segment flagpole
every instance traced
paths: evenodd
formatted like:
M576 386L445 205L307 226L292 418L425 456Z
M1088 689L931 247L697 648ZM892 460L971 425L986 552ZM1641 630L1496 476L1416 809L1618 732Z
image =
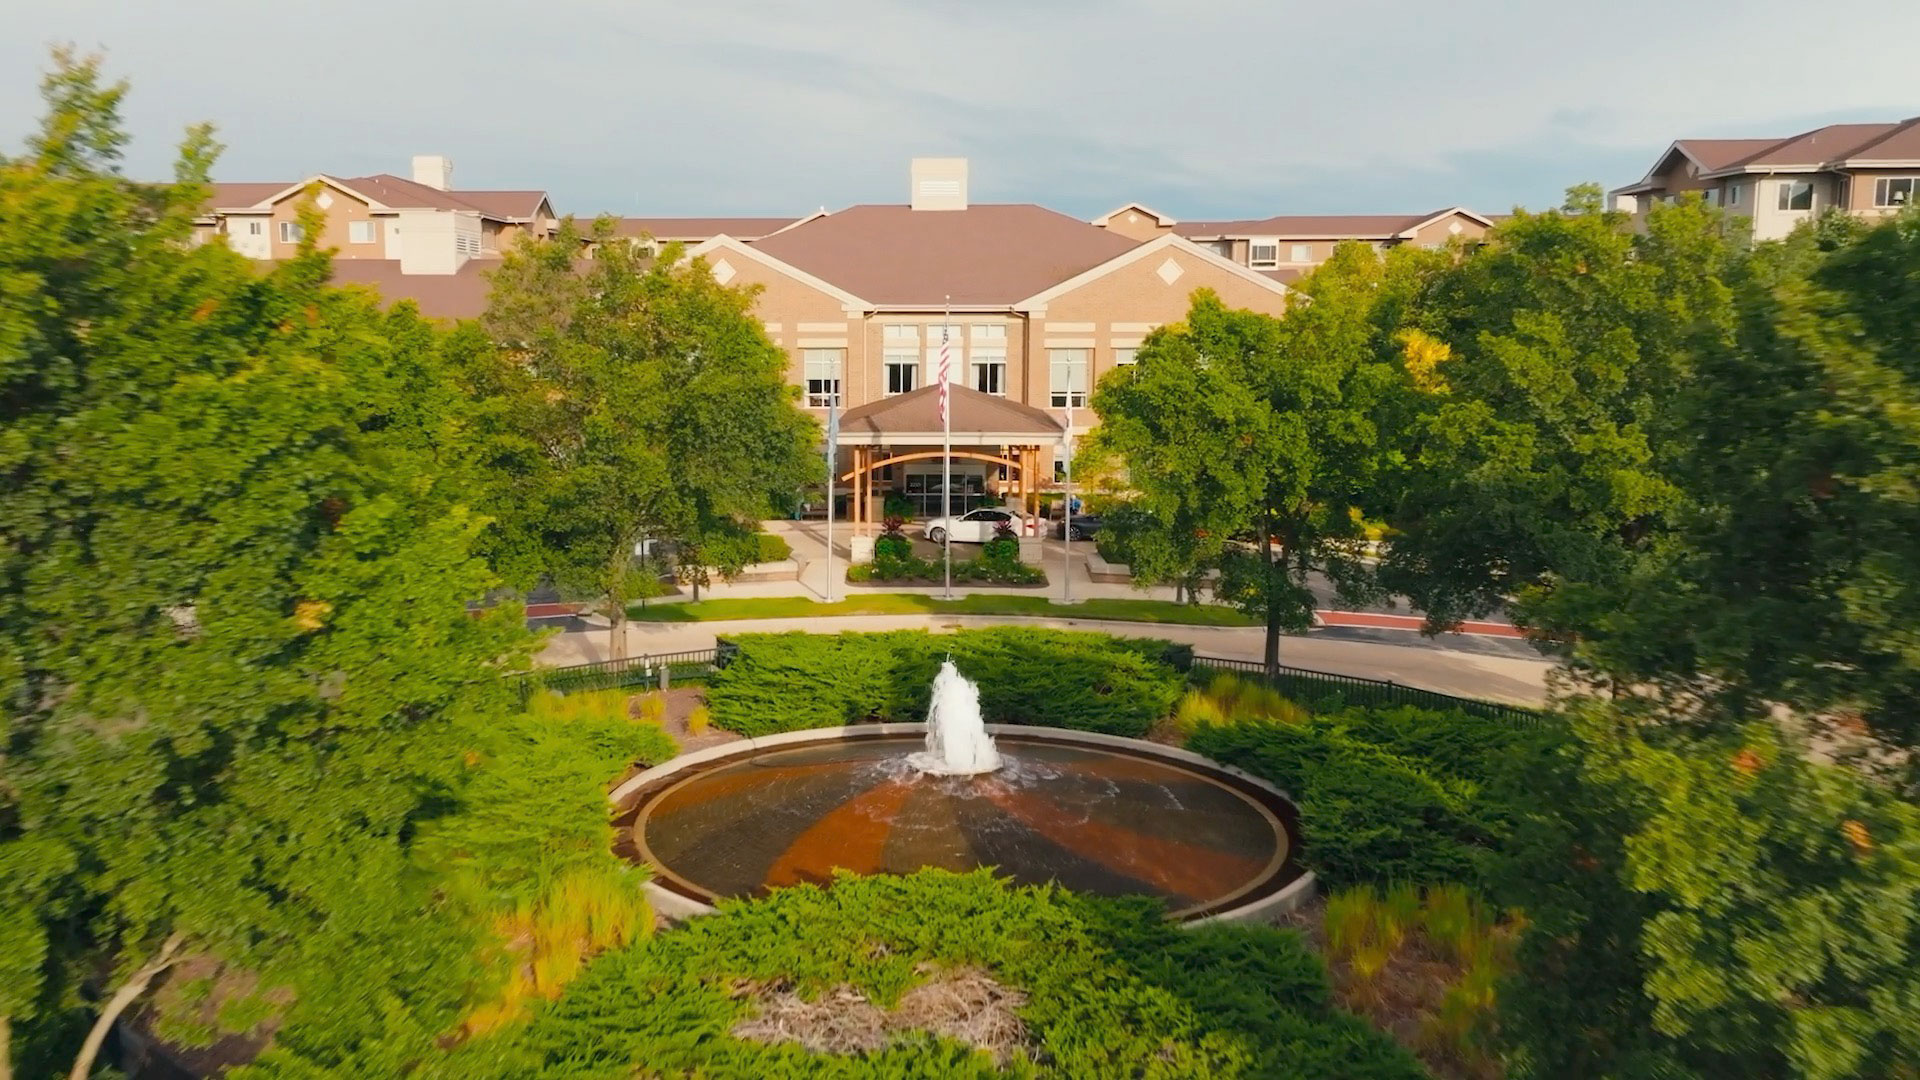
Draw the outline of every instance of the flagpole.
M951 299L949 294L943 316L940 379L940 398L943 433L943 477L942 482L943 516L946 520L942 544L943 578L943 599L952 600L951 577L951 534L955 521L952 513L950 404L949 399L950 327Z
M825 454L826 464L826 567L825 600L829 603L833 603L833 540L835 481L838 430L837 409L839 398L839 386L836 378L835 391L829 399L829 411Z
M1064 454L1065 462L1063 503L1064 507L1063 528L1063 603L1072 603L1072 590L1071 557L1073 500L1072 491L1073 412L1071 380L1069 380L1067 397Z

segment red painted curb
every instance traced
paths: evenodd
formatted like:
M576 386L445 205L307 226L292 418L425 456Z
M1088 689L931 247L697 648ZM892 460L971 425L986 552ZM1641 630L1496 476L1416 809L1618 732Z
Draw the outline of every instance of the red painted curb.
M1375 628L1419 631L1424 626L1424 619L1416 616L1381 613L1321 610L1316 613L1321 625ZM1464 621L1446 632L1519 639L1526 635L1512 624L1481 621Z

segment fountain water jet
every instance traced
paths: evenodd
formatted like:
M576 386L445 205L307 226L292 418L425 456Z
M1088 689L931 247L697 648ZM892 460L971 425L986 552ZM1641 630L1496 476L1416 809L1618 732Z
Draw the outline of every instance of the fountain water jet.
M1001 767L1002 761L993 739L986 731L980 707L977 684L961 675L950 659L943 663L933 683L927 723L926 751L909 756L909 764L923 772L941 775L971 775L995 771Z

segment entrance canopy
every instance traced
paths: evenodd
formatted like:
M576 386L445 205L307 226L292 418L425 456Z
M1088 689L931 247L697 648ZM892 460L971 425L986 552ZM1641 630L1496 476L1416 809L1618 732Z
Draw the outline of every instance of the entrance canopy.
M956 446L1058 445L1064 438L1064 426L1042 410L952 382L949 389L951 443ZM942 427L939 413L939 390L937 383L848 410L840 416L840 445L849 446L939 445L942 441Z

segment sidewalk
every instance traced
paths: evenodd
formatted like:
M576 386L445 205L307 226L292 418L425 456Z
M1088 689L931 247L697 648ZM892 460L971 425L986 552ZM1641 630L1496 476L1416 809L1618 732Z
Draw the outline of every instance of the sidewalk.
M887 615L681 623L628 623L627 655L713 648L717 637L756 633L802 632L827 634L851 631L926 629L936 632L995 625L1016 625L1103 632L1119 636L1159 638L1189 644L1202 654L1260 660L1265 635L1260 627L1208 627L1060 618L920 615ZM1281 641L1281 662L1288 666L1392 681L1438 692L1537 706L1546 700L1548 675L1556 665L1546 661L1457 651L1439 647L1389 644L1308 635L1287 637ZM604 620L589 617L593 629L554 635L539 658L542 663L556 666L598 661L608 658L609 634Z

